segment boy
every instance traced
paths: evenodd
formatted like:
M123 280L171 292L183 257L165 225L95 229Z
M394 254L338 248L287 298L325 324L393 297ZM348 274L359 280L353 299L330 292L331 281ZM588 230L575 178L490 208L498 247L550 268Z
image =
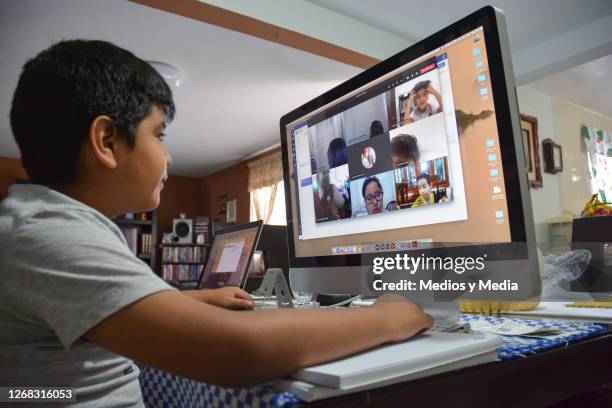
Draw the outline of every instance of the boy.
M417 179L417 187L419 192L419 196L410 207L417 207L436 203L435 194L431 191L432 187L432 183L430 175L427 173L421 173ZM440 201L446 201L443 197Z
M418 82L410 93L407 104L407 107L404 116L404 121L411 123L443 111L442 106L442 98L440 92L433 87L430 80ZM429 95L433 95L438 103L438 107L434 109L434 108L429 102Z
M411 165L413 166L420 161L420 152L417 140L415 136L406 134L399 134L392 138L390 143L391 147L391 159L393 167L397 167Z
M162 142L165 124L173 118L175 108L170 89L152 67L132 54L107 42L73 40L58 42L25 64L15 91L10 114L12 130L21 152L22 161L33 184L11 186L8 197L0 203L0 352L0 385L5 386L63 386L75 388L78 406L143 406L136 368L129 359L201 381L230 386L254 384L284 375L298 368L345 356L386 342L401 341L429 328L432 320L419 307L397 298L380 301L370 308L345 310L241 312L227 310L253 307L248 295L237 289L179 292L171 288L130 252L120 231L110 219L127 212L155 210L172 160Z

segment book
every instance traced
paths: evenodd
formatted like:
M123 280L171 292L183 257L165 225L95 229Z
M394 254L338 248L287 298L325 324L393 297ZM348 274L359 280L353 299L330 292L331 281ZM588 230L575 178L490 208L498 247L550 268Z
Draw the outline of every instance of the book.
M207 248L203 247L188 246L184 247L180 247L164 246L162 252L162 262L167 263L203 263L207 252Z
M127 244L131 251L137 256L138 254L138 227L120 227L121 230L126 239Z
M162 278L165 280L181 282L188 282L198 281L202 272L203 266L202 264L198 265L174 264L167 264L162 266Z
M498 336L482 334L448 333L431 331L417 337L401 343L387 345L352 356L331 362L302 369L291 374L290 378L332 388L346 390L376 384L402 376L422 372L470 358L485 354L490 354L488 358L492 361L498 357L490 353L502 344Z
M322 399L336 397L352 393L414 380L458 370L464 368L475 366L497 361L497 352L494 350L485 353L446 364L419 371L412 372L381 381L372 383L358 387L347 389L342 389L323 386L310 383L303 381L288 379L283 379L270 382L270 384L278 390L292 393L302 400L307 402L311 402Z

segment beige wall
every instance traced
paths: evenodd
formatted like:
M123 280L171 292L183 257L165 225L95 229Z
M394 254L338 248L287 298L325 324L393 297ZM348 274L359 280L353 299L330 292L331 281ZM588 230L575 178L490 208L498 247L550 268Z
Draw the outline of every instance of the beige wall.
M542 162L542 174L543 186L539 188L530 188L530 192L536 237L537 241L542 248L548 248L548 219L557 216L563 212L563 207L561 189L561 174L551 174L543 171L543 161ZM542 140L549 138L561 145L555 119L553 98L536 89L529 86L521 86L516 89L520 113L538 118L539 157L543 160Z
M564 170L561 174L563 208L580 214L591 195L588 174L588 165L584 142L582 141L580 132L582 124L589 124L612 133L612 119L563 100L554 99L554 108L560 143L563 149L563 164Z
M591 195L589 184L587 157L584 144L581 138L580 130L583 123L589 124L612 132L612 118L608 118L567 101L552 97L530 86L519 86L517 92L520 112L538 118L540 156L542 163L543 187L530 190L537 241L546 249L548 240L548 219L559 215L565 211L569 211L579 214ZM563 147L563 172L555 174L550 174L543 171L544 167L541 141L549 137Z

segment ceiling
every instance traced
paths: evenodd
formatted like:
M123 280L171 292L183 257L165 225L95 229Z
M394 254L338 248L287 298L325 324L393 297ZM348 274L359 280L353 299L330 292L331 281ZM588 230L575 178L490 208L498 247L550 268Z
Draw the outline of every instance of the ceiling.
M530 83L529 85L551 96L569 101L610 118L612 118L612 54L593 61Z
M19 157L19 151L13 140L8 119L11 99L23 62L58 40L69 38L93 38L107 40L131 50L142 59L164 61L177 67L183 72L183 84L174 92L177 111L176 120L168 127L165 142L175 160L169 174L189 176L203 176L265 148L279 143L279 120L281 116L359 72L357 68L260 39L122 0L101 1L87 0L20 0L0 3L0 47L3 57L0 62L0 157Z
M469 13L487 5L493 5L503 10L507 20L511 47L514 52L527 48L612 14L612 0L536 0L463 0L459 1L439 0L427 0L426 4L421 0L351 0L306 0L312 3L405 38L413 42L417 41L460 19Z
M122 0L14 0L0 2L0 49L4 58L0 62L0 143L0 157L18 157L19 153L10 132L8 117L11 98L22 64L41 50L62 38L93 38L107 40L129 49L143 59L162 61L176 66L183 72L183 84L174 92L178 115L168 129L167 147L175 159L170 174L189 176L206 175L279 142L278 120L287 112L360 72L358 68L247 35ZM571 0L501 0L492 3L505 10L510 28L509 32L513 53L527 57L539 48L550 48L550 42L612 14L612 0L575 1ZM329 0L294 1L319 7L332 18L339 13L378 29L405 38L410 42L420 39L486 3L475 0L457 2L430 0L426 7L414 0L357 0L351 1ZM548 94L570 100L611 117L612 92L599 96L603 84L612 84L612 73L610 57L588 64L590 75L584 75L585 69L574 68L565 73L573 78L574 86L568 87L570 77L552 77L533 84ZM292 3L278 2L279 7L287 7L289 17L296 19L291 11ZM338 38L350 34L338 32Z

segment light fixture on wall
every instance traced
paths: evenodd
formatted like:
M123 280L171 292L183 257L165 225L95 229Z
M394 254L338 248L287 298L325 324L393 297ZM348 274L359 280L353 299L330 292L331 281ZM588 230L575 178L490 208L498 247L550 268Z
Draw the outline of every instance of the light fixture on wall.
M160 61L147 61L164 79L170 87L174 88L178 88L182 83L183 79L180 70L174 66Z

